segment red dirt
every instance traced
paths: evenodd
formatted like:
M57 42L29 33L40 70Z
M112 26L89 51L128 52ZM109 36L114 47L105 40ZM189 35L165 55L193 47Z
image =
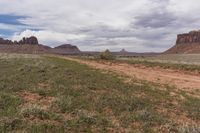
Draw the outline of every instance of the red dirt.
M68 57L64 57L65 59L74 61L78 62L82 64L85 64L91 67L98 69L106 70L116 72L116 73L125 75L131 78L136 78L136 79L148 81L163 85L168 85L177 87L179 89L183 89L190 92L194 92L195 89L198 90L200 89L200 74L199 76L194 74L189 74L179 71L178 72L174 70L169 70L157 67L156 68L136 66L130 64L124 63L118 63L102 62L92 61L77 59Z
M55 98L53 97L44 97L39 95L35 93L26 92L23 92L19 93L19 96L22 97L23 101L24 99L24 104L21 106L25 107L31 104L37 104L42 105L40 106L44 109L48 109L55 100Z

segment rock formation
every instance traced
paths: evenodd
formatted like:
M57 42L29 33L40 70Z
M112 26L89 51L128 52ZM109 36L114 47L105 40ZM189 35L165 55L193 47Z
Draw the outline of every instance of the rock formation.
M73 53L80 53L80 51L77 46L74 46L70 44L63 44L65 45L61 45L59 46L54 48L53 51L55 53L60 54Z
M200 31L191 31L191 32L183 34L181 34L177 35L177 38L175 46L174 46L165 52L167 54L185 54L183 53L189 54L196 53L200 53Z
M0 38L0 44L5 44L3 45L10 44L27 44L34 45L38 45L38 39L36 37L32 36L27 38L24 37L22 40L18 41L5 40L2 38Z
M184 34L179 34L177 37L176 45L177 43L177 45L182 44L184 44L189 43L187 44L192 43L200 43L200 31L191 31L191 32Z
M35 45L33 44L38 44L38 41L36 37L32 36L28 38L25 38L25 37L17 43L22 44L30 44Z
M70 50L81 51L76 47L78 46L74 46L70 44L63 44L65 45L61 45L54 48L57 49L66 49Z
M1 38L0 39L0 52L9 53L29 53L31 54L36 53L34 54L43 53L60 54L79 54L82 52L77 48L79 47L68 44L61 45L57 47L53 48L49 47L44 45L38 44L38 41L36 37L32 36L33 37L24 37L22 40L18 41L13 41Z
M14 43L10 40L5 40L2 38L0 38L0 44L12 44Z
M124 49L123 49L119 52L122 53L129 53Z
M13 41L1 38L0 39L0 52L7 53L22 53L31 54L36 53L34 54L43 53L49 53L50 49L51 49L50 47L38 44L38 39L36 37L32 36L30 37L26 37L28 38L24 37L23 39L19 41Z

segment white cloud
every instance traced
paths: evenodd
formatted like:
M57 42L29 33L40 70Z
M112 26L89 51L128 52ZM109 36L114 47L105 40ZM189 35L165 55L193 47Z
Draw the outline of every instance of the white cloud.
M10 24L0 23L0 29L13 31L17 31L22 30L25 26L21 25L14 25ZM28 26L27 26L26 27L32 28Z
M176 34L189 31L198 28L200 25L200 9L199 11L200 4L199 0L183 0L185 1L177 0L41 0L16 0L12 1L0 0L0 14L8 14L26 16L18 21L29 26L23 27L0 24L0 29L5 28L15 31L15 34L10 38L14 39L18 39L24 36L34 35L38 37L40 42L52 46L62 43L72 43L78 46L84 50L102 50L107 48L115 50L118 50L122 48L126 48L131 51L138 51L142 52L147 51L163 51L171 46L175 41ZM29 30L21 31L25 28ZM32 29L38 29L36 30L30 30Z
M16 34L12 36L12 40L18 40L18 41L22 39L24 37L36 36L41 44L47 44L53 47L54 46L55 46L66 43L70 43L71 40L82 40L87 37L86 35L76 34L78 35L74 34L67 34L50 31L46 31L42 30L38 31L26 30L20 33L21 34Z

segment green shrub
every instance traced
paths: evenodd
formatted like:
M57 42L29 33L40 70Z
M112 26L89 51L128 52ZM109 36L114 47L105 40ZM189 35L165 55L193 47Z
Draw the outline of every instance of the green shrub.
M58 115L49 111L42 109L40 106L36 105L31 105L21 110L21 115L25 118L29 118L33 117L38 118L41 120L53 120L60 121L62 120L62 116L60 115Z
M26 118L33 116L38 118L42 120L46 119L50 119L50 113L44 110L39 106L35 105L30 105L30 107L25 108L21 110L21 113L23 117L28 117Z
M99 59L108 60L114 60L115 58L115 56L108 50L105 51L100 53L99 55Z
M21 103L21 99L16 96L12 95L13 94L4 93L0 92L0 117L5 116L12 116L12 117L16 115L18 111L17 112L17 108Z
M22 123L23 121L22 120L18 118L4 117L2 118L0 118L0 131L3 132L10 131L11 130L20 129L22 127Z

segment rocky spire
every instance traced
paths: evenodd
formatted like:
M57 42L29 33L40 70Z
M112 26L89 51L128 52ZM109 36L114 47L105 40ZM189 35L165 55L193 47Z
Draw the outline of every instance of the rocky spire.
M36 37L32 36L30 37L25 38L25 37L21 40L20 41L16 41L6 40L2 38L0 38L0 44L23 44L36 45L38 44L38 41Z

